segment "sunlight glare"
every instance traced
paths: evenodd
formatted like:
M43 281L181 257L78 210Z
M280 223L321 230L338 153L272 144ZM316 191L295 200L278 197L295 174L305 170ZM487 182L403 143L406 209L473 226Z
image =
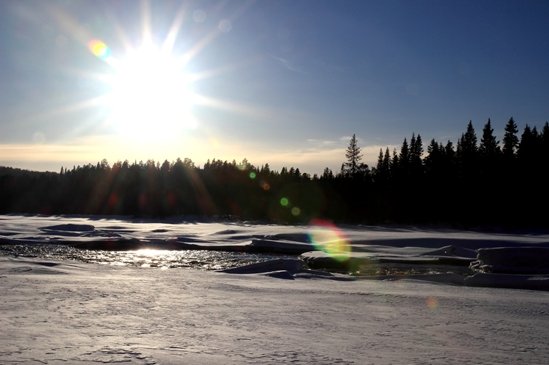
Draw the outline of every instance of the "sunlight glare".
M88 48L92 54L104 61L108 63L112 60L111 57L111 52L109 48L103 41L97 39L93 39L88 42Z
M325 252L331 257L340 262L348 260L351 254L351 246L343 232L332 223L324 220L314 219L310 225L309 237L311 242L315 247L318 250Z
M108 102L111 114L109 122L121 135L149 141L152 138L164 140L175 135L182 130L196 127L196 122L192 114L192 108L194 100L190 79L182 65L176 62L176 58L162 51L152 44L148 44L128 53L125 58L119 59L112 63L114 70L110 83L111 91Z

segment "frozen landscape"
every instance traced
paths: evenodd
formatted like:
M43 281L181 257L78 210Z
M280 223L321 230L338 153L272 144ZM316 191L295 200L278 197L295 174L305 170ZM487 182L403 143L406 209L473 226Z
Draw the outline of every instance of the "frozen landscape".
M281 364L466 364L549 364L549 269L548 260L549 234L508 234L405 227L337 226L320 220L304 227L192 220L142 221L96 217L52 217L0 215L0 364L83 364L106 363L151 364Z

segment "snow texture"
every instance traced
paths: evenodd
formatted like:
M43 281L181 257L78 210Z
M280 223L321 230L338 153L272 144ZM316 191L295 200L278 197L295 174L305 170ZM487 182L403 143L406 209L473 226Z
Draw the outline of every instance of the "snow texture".
M237 275L208 271L186 270L160 270L75 263L1 258L0 263L0 285L2 292L0 307L0 364L95 364L99 363L144 364L278 364L285 363L308 364L547 364L549 360L547 341L549 334L549 293L533 291L461 287L404 281L342 281L297 279L289 281L258 275Z
M549 292L482 287L487 286L506 286L526 288L535 283L543 287L548 275L496 273L487 271L464 275L458 270L469 270L468 263L482 261L483 265L508 264L511 251L478 249L502 247L512 248L531 247L544 249L549 241L547 235L494 234L410 228L358 227L340 227L340 234L352 247L350 258L359 262L359 270L370 271L377 280L310 269L307 263L330 255L320 251L304 253L304 260L294 256L227 269L223 272L192 269L167 269L93 264L74 260L6 255L0 256L0 364L282 364L541 364L549 364ZM49 243L73 245L109 242L115 247L162 247L162 243L193 245L214 249L246 250L256 242L264 246L288 245L322 247L309 239L308 227L241 224L216 222L142 222L97 218L0 216L0 243L6 247ZM438 273L414 272L416 267L426 267ZM380 276L380 268L393 271Z

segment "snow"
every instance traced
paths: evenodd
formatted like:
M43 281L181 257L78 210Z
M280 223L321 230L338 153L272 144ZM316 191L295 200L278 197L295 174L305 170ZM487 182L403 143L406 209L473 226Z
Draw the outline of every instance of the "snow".
M517 288L547 289L548 276L481 272L464 275L462 270L470 270L466 263L480 259L478 248L513 247L546 248L549 241L548 235L501 234L408 228L364 227L339 227L340 233L352 248L349 257L374 273L371 281L359 276L315 270L305 265L295 249L311 245L322 249L320 242L308 242L309 227L197 221L145 222L97 217L42 217L0 216L0 245L11 248L48 243L68 245L102 242L132 242L140 247L150 245L158 248L164 243L197 245L201 248L246 250L257 241L265 249L278 244L293 251L293 255L227 268L221 271L158 267L88 263L62 256L0 254L0 364L95 364L99 363L156 364L188 363L193 364L446 364L549 364L549 292L485 287L506 285ZM325 258L329 253L317 251L302 256ZM379 275L381 268L389 272ZM418 267L430 270L425 274ZM152 251L143 255L157 255Z
M547 364L549 353L546 340L549 333L549 292L460 287L401 281L340 281L297 279L291 281L257 275L234 275L209 271L185 270L159 270L86 264L2 258L0 262L0 284L3 294L0 303L0 364L53 364L67 363L74 364L111 363L154 364L186 363L201 364L278 364L282 363L315 364L461 364L465 363L486 364Z

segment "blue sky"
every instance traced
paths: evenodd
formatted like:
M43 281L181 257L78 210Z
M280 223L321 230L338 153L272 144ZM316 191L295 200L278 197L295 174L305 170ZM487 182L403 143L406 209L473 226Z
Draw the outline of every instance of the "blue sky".
M456 141L471 119L478 132L489 117L499 137L508 118L513 116L521 129L526 123L540 126L549 119L549 1L366 1L295 0L291 1L53 1L0 1L0 111L0 165L58 171L61 167L100 161L169 159L188 157L200 165L210 158L239 161L245 157L257 166L268 162L272 167L293 166L314 174L326 167L339 170L350 135L356 132L367 163L374 164L380 147L401 145L403 138L419 132L425 140ZM138 58L145 42L154 50L170 44L163 56L177 61L175 66L132 73L130 87L120 75ZM107 46L109 58L92 54L88 45L93 39ZM117 90L129 90L130 97L113 97ZM160 72L169 86L152 82ZM185 81L185 89L177 87L180 79ZM146 86L151 90L134 92ZM153 73L141 81L145 72Z

